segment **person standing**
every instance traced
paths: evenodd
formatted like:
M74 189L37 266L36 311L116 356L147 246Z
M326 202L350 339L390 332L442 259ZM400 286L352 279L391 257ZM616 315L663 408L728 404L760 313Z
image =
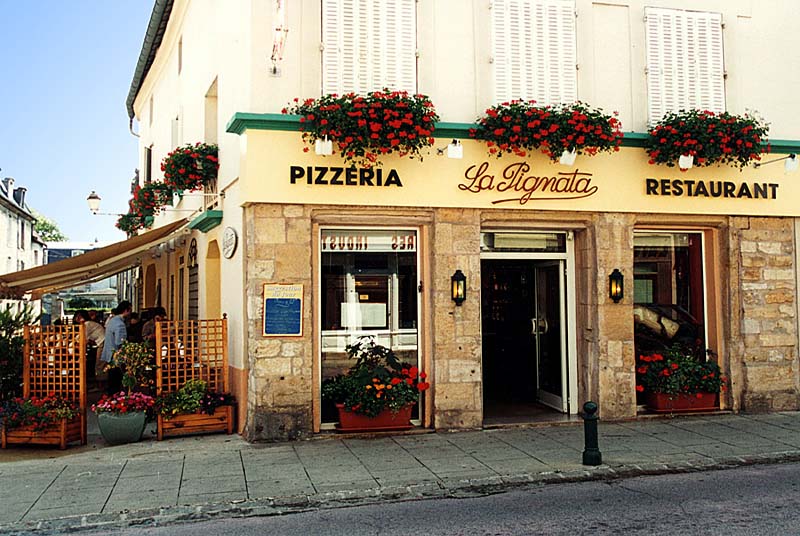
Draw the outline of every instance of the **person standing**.
M127 333L125 321L132 311L132 304L128 301L123 301L118 304L117 308L112 311L115 314L107 322L105 330L105 340L101 360L107 364L113 364L113 354L122 344L127 338ZM119 367L113 366L108 370L108 379L107 394L113 394L119 392L122 388L122 372Z

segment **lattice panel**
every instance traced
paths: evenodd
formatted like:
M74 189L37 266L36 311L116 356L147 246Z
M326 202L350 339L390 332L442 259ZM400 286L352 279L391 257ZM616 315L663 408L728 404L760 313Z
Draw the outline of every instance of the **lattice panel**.
M227 319L189 320L170 320L157 323L156 333L157 389L158 394L176 391L189 379L199 379L205 381L210 389L220 392L228 392L227 325Z
M26 326L24 331L25 343L25 357L23 365L23 396L28 397L33 396L42 397L52 393L79 403L81 408L86 409L86 342L84 325Z

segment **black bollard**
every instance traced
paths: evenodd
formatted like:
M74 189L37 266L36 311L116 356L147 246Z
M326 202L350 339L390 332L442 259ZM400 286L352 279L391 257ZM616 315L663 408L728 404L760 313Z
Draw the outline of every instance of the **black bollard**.
M584 420L585 444L585 448L583 452L583 465L597 466L602 464L602 456L598 446L598 417L596 413L599 408L596 403L589 401L584 404L583 408L584 412L582 416Z

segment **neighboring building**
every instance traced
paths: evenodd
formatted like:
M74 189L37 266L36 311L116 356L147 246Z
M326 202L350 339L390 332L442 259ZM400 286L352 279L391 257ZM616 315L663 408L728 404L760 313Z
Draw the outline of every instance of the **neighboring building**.
M106 311L116 306L119 300L117 288L117 276L112 276L98 281L94 281L64 289L49 295L45 299L46 303L56 304L60 299L68 309L70 300L79 297L89 299L95 304L92 308ZM47 264L51 264L65 259L69 259L106 246L96 240L92 242L78 241L53 242L47 243ZM53 317L58 317L57 312Z
M635 384L635 320L647 304L661 303L660 315L693 330L691 335L713 350L732 384L719 403L727 411L800 409L800 364L798 360L798 177L784 175L779 166L694 168L683 175L674 168L649 165L641 146L648 123L667 111L690 106L738 113L754 108L770 122L773 152L787 154L800 150L800 112L793 89L800 84L800 71L791 69L800 40L792 25L800 13L800 3L739 0L632 0L601 4L587 0L272 0L156 0L127 102L131 119L138 119L142 181L159 180L158 162L177 145L199 142L220 144L217 210L203 212L191 222L191 235L141 259L142 306L165 305L171 319L228 317L231 384L240 402L240 425L247 439L278 439L312 433L331 424L320 403L320 382L340 369L343 346L356 335L373 334L433 377L419 416L420 425L440 429L481 427L487 423L574 417L586 400L597 401L604 419L636 417L638 408ZM437 147L460 137L465 158L454 161L433 151L422 161L385 157L382 171L395 170L403 183L387 187L292 180L291 170L323 172L342 160L304 152L297 121L277 113L293 99L386 87L429 94L442 120ZM554 103L581 100L619 114L628 135L620 153L580 158L572 169L560 167L541 156L489 158L484 143L469 140L469 126L487 107L516 97ZM497 193L491 182L523 164L531 175L553 177L582 173L592 181L593 194L576 199L554 192L543 199ZM263 336L264 285L302 284L302 331L300 336ZM720 199L645 188L647 178L662 181L724 181L776 184L773 199ZM450 301L450 277L458 269L467 276L467 298L461 307ZM617 304L609 297L608 276L616 268L625 276L625 297ZM177 209L203 208L202 198L185 196ZM187 214L169 210L157 218L155 228ZM486 188L468 188L480 168Z
M15 179L6 176L0 183L0 274L5 274L35 267L45 263L46 245L36 234L34 228L35 218L26 202L27 187L15 186ZM17 299L0 299L0 307L10 306L15 308L20 306L21 302ZM33 309L34 314L38 315L41 310L41 302L37 299L28 301Z
M0 274L4 274L35 267L44 264L46 245L35 233L34 226L36 219L26 202L27 187L16 186L13 178L7 177L0 182L0 256Z

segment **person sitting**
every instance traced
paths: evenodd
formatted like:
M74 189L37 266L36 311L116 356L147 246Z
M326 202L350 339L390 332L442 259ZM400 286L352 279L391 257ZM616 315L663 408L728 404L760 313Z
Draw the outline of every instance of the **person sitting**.
M142 328L142 338L144 342L148 343L148 346L155 347L156 326L157 322L165 320L167 316L164 307L158 307L154 309L152 318L146 322Z

